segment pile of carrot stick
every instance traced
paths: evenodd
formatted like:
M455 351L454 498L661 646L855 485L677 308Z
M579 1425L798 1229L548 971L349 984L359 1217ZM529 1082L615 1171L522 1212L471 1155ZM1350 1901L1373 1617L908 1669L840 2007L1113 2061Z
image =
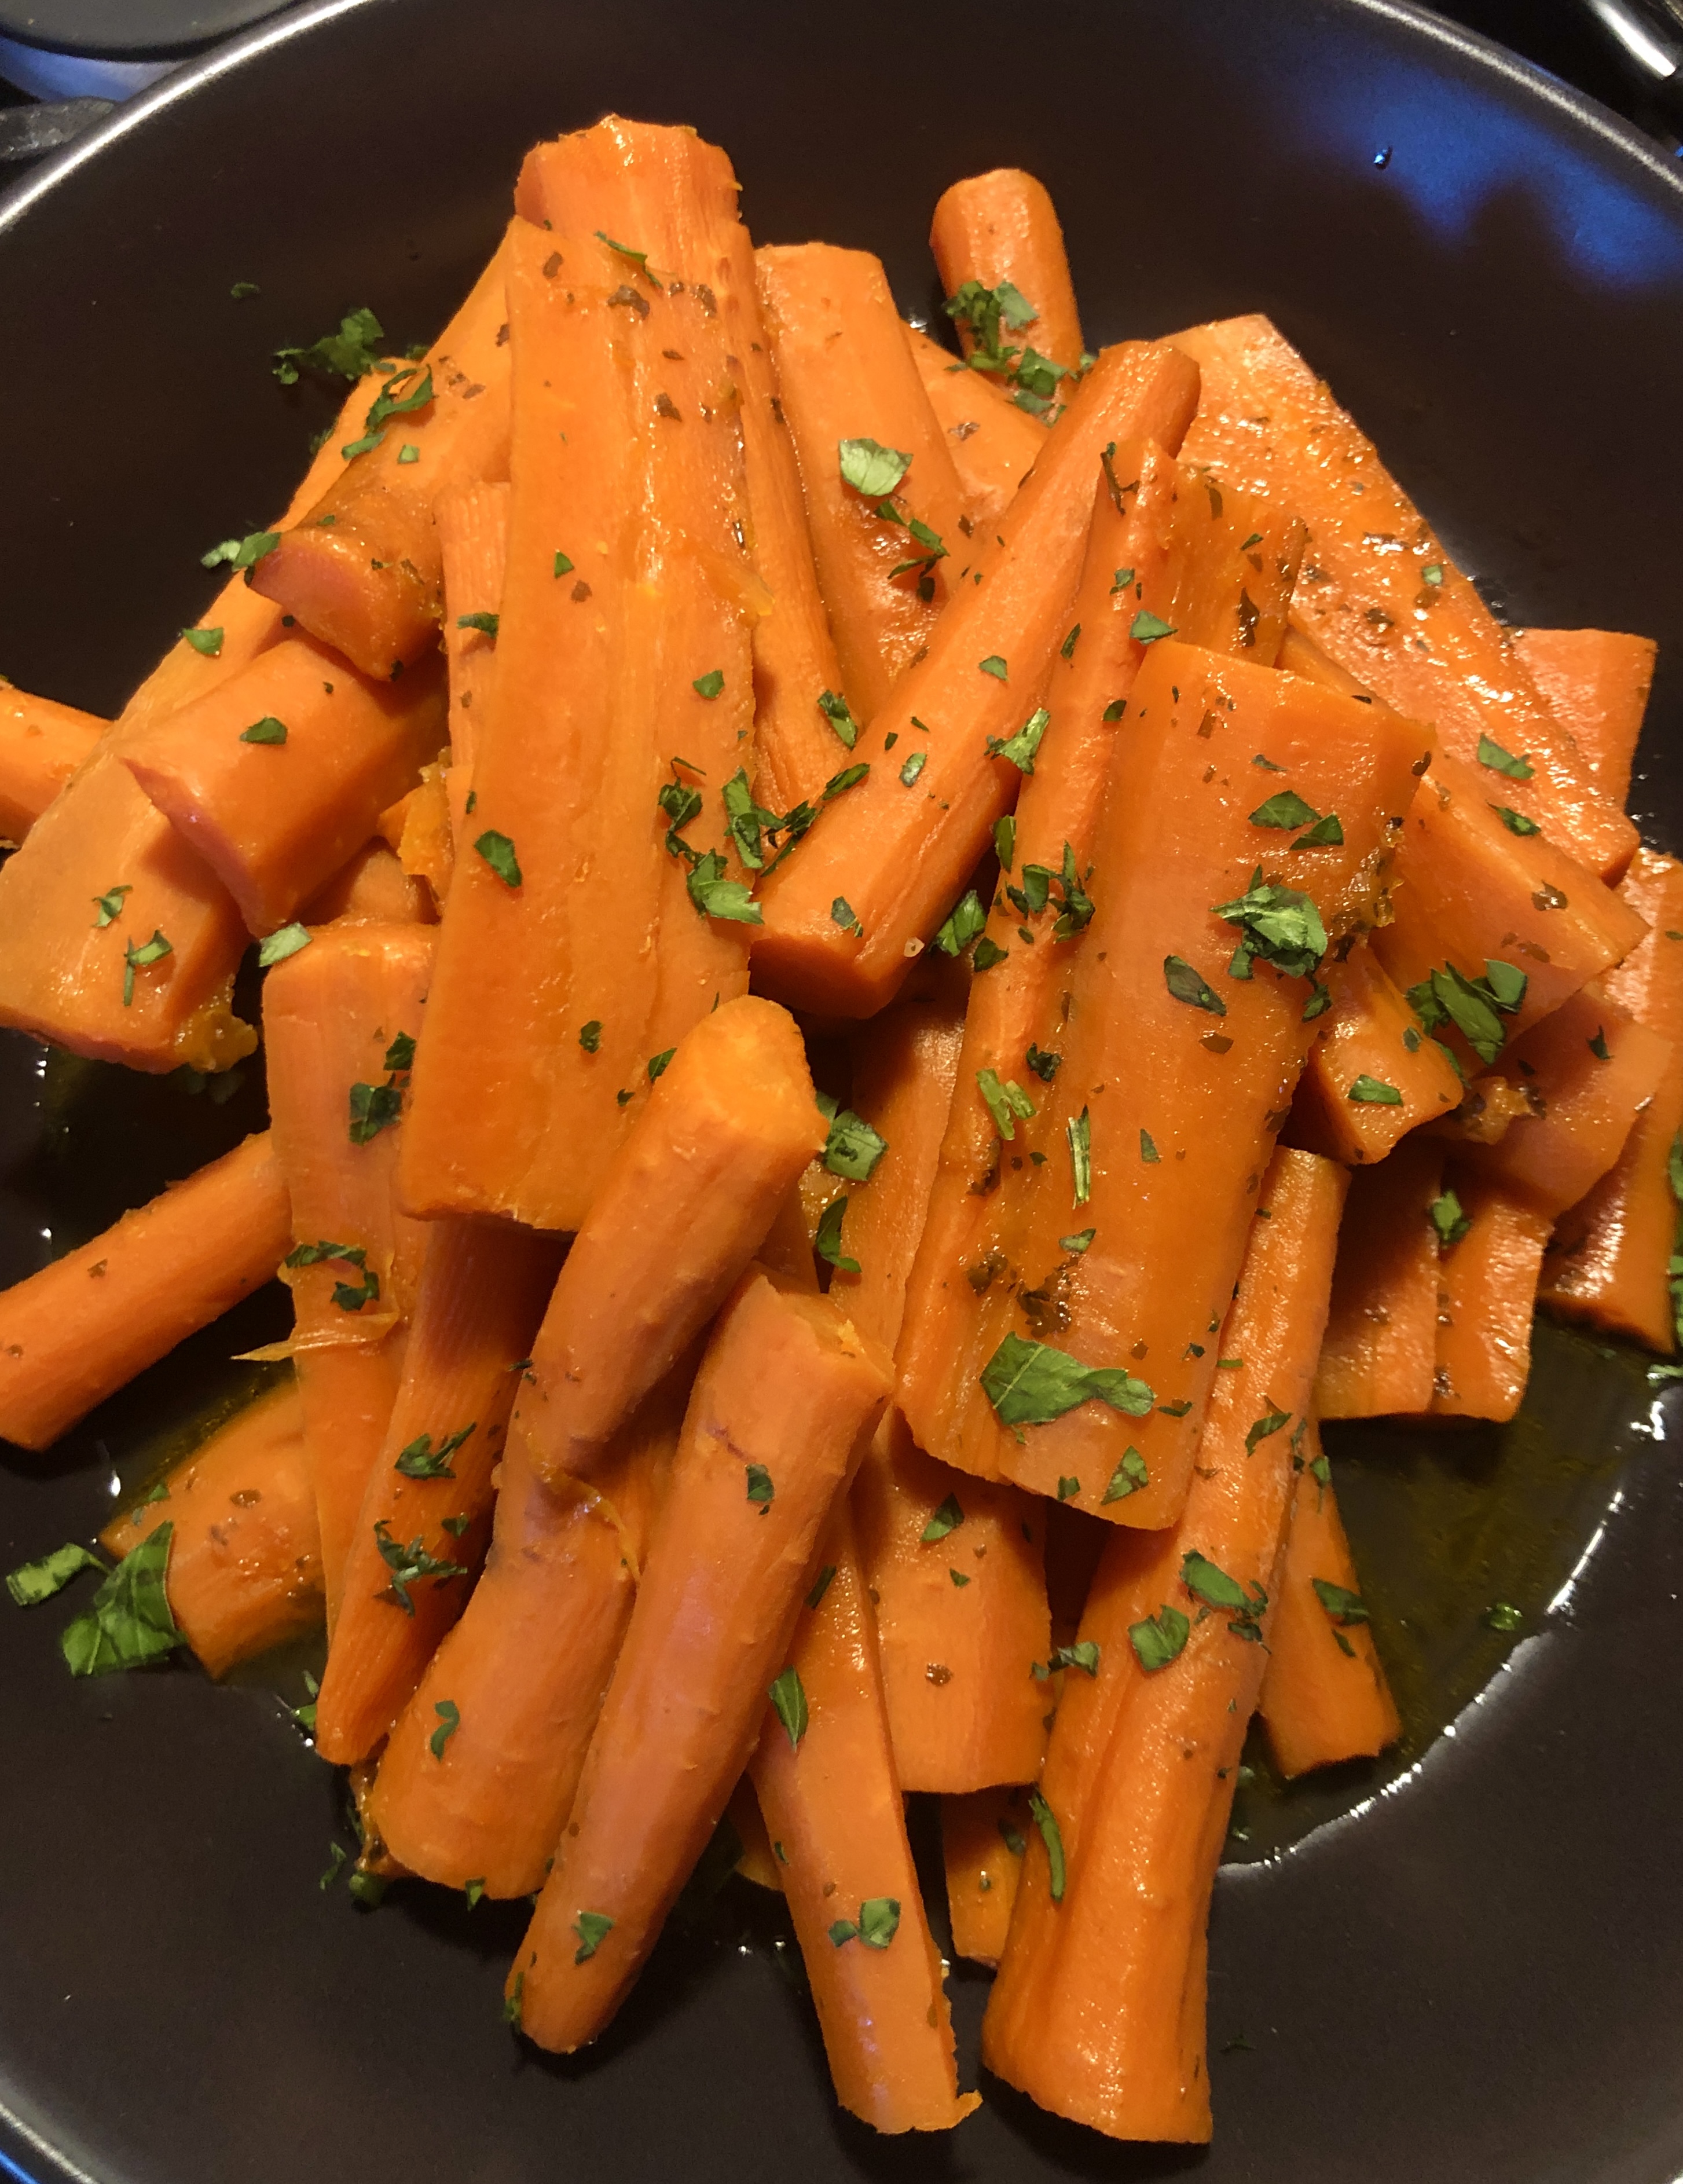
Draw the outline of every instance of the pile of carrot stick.
M1654 657L1638 636L1502 627L1313 368L1259 316L1087 350L1051 200L1015 170L956 181L933 214L945 317L908 326L874 257L820 242L754 248L727 156L689 131L610 119L532 151L485 272L432 348L388 356L370 313L281 364L348 382L340 419L274 527L215 548L224 587L112 722L0 686L0 1025L140 1071L219 1072L262 1044L270 1127L0 1297L0 1435L35 1451L276 1273L294 1306L271 1386L109 1526L11 1574L24 1607L98 1571L62 1642L81 1674L193 1652L211 1674L325 1624L309 1733L355 1786L365 1896L391 1878L532 1903L505 1995L518 2033L566 2053L603 2033L708 1847L788 1900L839 2102L882 2132L950 2130L978 2103L958 2085L941 1939L907 1843L906 1796L939 1798L953 1952L997 1969L983 2031L985 2070L1050 2109L1124 2141L1208 2138L1205 1930L1252 1717L1285 1776L1379 1752L1400 1734L1319 1432L1330 1418L1509 1419L1525 1392L1534 1305L1671 1354L1683 1078L1683 866L1641 846L1623 807ZM234 1013L234 972L257 945L262 1022Z

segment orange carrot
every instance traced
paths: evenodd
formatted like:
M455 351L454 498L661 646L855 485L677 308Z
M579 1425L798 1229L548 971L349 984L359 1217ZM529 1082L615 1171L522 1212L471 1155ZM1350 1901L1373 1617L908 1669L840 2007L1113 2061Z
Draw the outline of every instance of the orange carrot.
M1532 1309L1552 1221L1503 1184L1487 1182L1468 1166L1452 1167L1446 1178L1467 1225L1466 1233L1444 1250L1439 1271L1436 1355L1432 1412L1440 1414L1506 1420L1514 1414L1524 1396L1530 1369Z
M421 767L420 782L399 802L402 816L396 849L404 873L424 879L435 901L441 904L447 898L454 869L454 842L444 766L434 764Z
M570 2053L602 2031L642 1965L671 1904L706 1841L754 1746L767 1689L783 1660L824 1521L884 1402L893 1379L887 1355L855 1331L827 1301L780 1289L763 1272L750 1270L718 1321L690 1399L669 1491L655 1524L628 1630L549 1875L508 1981L515 2020L539 2046Z
M591 1476L612 1436L716 1312L759 1246L807 1160L824 1144L827 1125L816 1104L800 1030L778 1006L744 994L705 1017L680 1043L633 1131L611 1163L566 1259L532 1352L532 1389L523 1405L538 1473L550 1482Z
M1221 1334L1223 1353L1242 1359L1212 1395L1196 1475L1178 1527L1151 1541L1121 1537L1109 1553L1082 1637L1095 1649L1071 1664L1040 1788L1007 1947L984 2021L985 2064L1045 2107L1117 2137L1203 2142L1210 2130L1204 2014L1205 1925L1246 1730L1263 1679L1269 1603L1276 1597L1293 1481L1294 1428L1306 1431L1311 1384L1325 1318L1345 1174L1329 1162L1285 1150L1273 1159L1262 1192L1271 1218L1255 1222L1235 1298ZM1118 1598L1144 1611L1129 1625L1112 1619Z
M382 843L371 842L365 845L299 911L299 922L309 928L337 922L382 924L432 923L437 915L428 890L422 883L405 874L394 854Z
M287 1381L262 1394L232 1417L166 1476L160 1496L117 1518L101 1533L100 1543L114 1557L122 1558L165 1520L173 1527L164 1587L171 1612L195 1656L212 1677L318 1624L322 1613L320 1559L314 1491L304 1448L302 1411L296 1388Z
M1409 1129L1452 1111L1462 1100L1463 1085L1455 1065L1439 1041L1424 1037L1421 1021L1369 947L1363 946L1329 971L1327 983L1333 998L1293 1101L1292 1141L1351 1166L1383 1160Z
M1410 1136L1382 1161L1357 1172L1352 1179L1340 1236L1331 1306L1316 1385L1316 1413L1332 1418L1424 1412L1430 1405L1435 1362L1439 1243L1431 1211L1441 1191L1444 1148L1429 1137Z
M954 2040L939 1956L931 1933L909 1842L884 1703L871 1605L844 1509L826 1538L819 1577L800 1617L759 1739L751 1773L769 1833L781 1852L780 1879L801 1947L837 2097L843 2108L884 2133L950 2129L979 2104L979 2096L957 2094Z
M1269 1629L1269 1655L1258 1705L1276 1764L1287 1780L1315 1768L1379 1753L1401 1736L1401 1724L1372 1633L1313 1420L1300 1449L1304 1468L1297 1474L1286 1546Z
M1021 1786L1006 1786L942 1798L941 1806L942 1841L954 1955L995 1968L1003 1954L1021 1873L1026 1832L1033 1825L1026 1792Z
M1545 1264L1542 1299L1563 1315L1621 1332L1667 1353L1675 1348L1675 1309L1666 1281L1678 1214L1669 1173L1674 1140L1683 1123L1683 950L1675 937L1683 931L1683 866L1645 848L1639 850L1619 891L1625 900L1651 923L1647 936L1603 983L1608 996L1630 1011L1641 1024L1672 1043L1671 1060L1648 1107L1639 1116L1616 1165L1558 1223Z
M914 361L931 407L949 443L972 529L997 522L1029 470L1045 449L1045 426L1011 402L1001 384L987 376L964 369L951 354L918 328L906 327Z
M434 1560L478 1567L488 1536L493 1476L520 1375L560 1260L560 1241L504 1223L495 1227L446 1220L431 1225L403 1362L403 1376L378 1460L371 1471L346 1560L341 1604L317 1705L316 1743L324 1758L340 1764L365 1757L389 1729L415 1688L438 1644L466 1602L461 1586L432 1585L410 1590L408 1611L391 1585L390 1546L410 1552L414 1540Z
M639 124L611 115L594 127L533 148L523 165L516 201L524 215L564 233L605 233L625 240L666 276L682 277L718 310L728 350L724 362L739 398L749 532L755 565L770 594L769 609L753 625L757 794L780 811L816 799L838 767L836 738L820 697L841 690L842 679L816 574L795 452L782 404L777 370L762 319L751 241L737 213L738 186L726 154L688 129Z
M1314 537L1313 568L1306 570L1294 610L1318 647L1396 709L1435 725L1447 751L1472 766L1485 739L1531 770L1527 775L1485 772L1491 797L1538 821L1559 848L1604 877L1617 878L1636 848L1636 828L1587 769L1541 697L1510 639L1330 391L1265 318L1245 317L1200 326L1173 337L1204 375L1200 414L1186 440L1186 455L1297 509Z
M470 841L466 802L471 792L479 724L488 707L496 658L496 638L475 618L499 613L506 563L510 487L504 483L481 483L455 487L437 497L434 516L438 529L444 603L443 637L449 682L450 760L447 783L454 846L465 853Z
M996 1103L1002 1156L986 1253L947 1273L948 1351L900 1394L913 1433L931 1452L984 1476L1003 1476L1117 1522L1151 1528L1172 1521L1184 1502L1219 1356L1216 1338L1244 1248L1256 1194L1311 1039L1320 963L1370 917L1373 892L1426 733L1416 725L1279 673L1164 639L1154 644L1134 687L1094 850L1094 916L1067 981L1069 1006L1040 1036L1062 1056L1049 1085Z
M1580 760L1608 796L1623 805L1628 797L1632 762L1641 733L1653 675L1657 647L1652 640L1635 635L1596 630L1525 629L1513 632L1516 650L1557 720L1572 738Z
M20 843L107 731L109 723L50 699L32 696L0 677L0 840Z
M230 891L251 932L263 935L282 926L372 833L382 811L413 783L420 766L436 754L444 733L443 689L437 671L422 666L395 683L371 683L312 640L294 635L259 655L243 672L125 744L123 760L148 795Z
M960 524L965 504L950 444L923 388L880 262L867 253L811 243L756 252L762 306L773 349L782 401L797 454L818 576L837 649L844 690L857 721L867 724L883 706L894 682L923 652L967 552Z
M942 193L933 214L930 241L945 292L952 300L970 281L993 291L1007 283L1017 291L1015 305L1008 309L998 337L1001 344L1021 343L1070 372L1077 369L1084 352L1079 320L1060 225L1049 192L1035 177L1020 170L1001 169L959 181ZM978 330L972 315L956 318L967 358L977 354Z
M655 293L609 246L525 230L508 254L514 358L514 449L508 560L493 706L479 727L474 765L476 835L456 868L442 933L404 1159L404 1200L417 1212L504 1213L534 1227L577 1228L650 1081L650 1066L719 1001L746 990L746 898L729 863L721 795L743 766L754 698L747 628L752 573L732 532L736 427L716 394L724 371L722 332L693 294Z
M248 1137L241 1146L0 1295L0 1437L28 1449L44 1449L94 1407L194 1331L214 1320L273 1275L290 1242L287 1189L270 1134Z
M325 492L253 571L254 587L370 677L382 681L428 652L437 637L442 568L432 502L445 488L508 475L508 359L503 248L498 249L460 310L424 359L387 376L354 436L340 446L341 465Z
M739 1780L727 1807L725 1819L735 1829L741 1848L733 1871L758 1886L781 1895L783 1890L782 1865L769 1837L750 1774L744 1774Z
M830 805L809 838L772 878L761 897L765 928L755 942L756 973L766 990L850 1016L872 1014L890 996L956 899L1023 776L1004 749L1023 749L1045 679L1070 627L1102 450L1135 437L1150 437L1173 452L1195 394L1192 370L1172 352L1138 343L1108 350L1086 377L1036 468L974 567L961 566L959 592L933 635L928 656L907 672L858 747L871 777ZM922 755L922 770L905 778L911 757Z
M385 1435L401 1368L401 1331L412 1309L426 1228L395 1212L392 1190L409 1069L431 972L433 933L423 927L348 926L325 929L270 972L264 990L264 1022L276 1153L291 1197L294 1248L284 1273L293 1290L297 1327L290 1346L297 1362L319 1507L330 1633L337 1618L344 1568L367 1481Z
M621 1502L640 1473L660 1475L671 1466L686 1389L676 1380L664 1386L626 1429L597 1486L544 1487L532 1468L517 1412L503 1460L493 1535L482 1576L391 1732L371 1804L382 1838L407 1868L446 1886L480 1883L493 1898L528 1895L542 1885L567 1814L631 1610L642 1545L641 1525ZM457 1587L458 1577L422 1578L412 1591Z
M1374 945L1393 982L1406 991L1447 965L1474 981L1486 977L1491 959L1510 964L1527 980L1521 1003L1504 1024L1510 1038L1556 1008L1588 979L1624 958L1642 937L1643 920L1632 908L1542 833L1515 834L1492 805L1505 802L1506 785L1501 777L1439 753L1414 794L1399 842L1393 921L1375 934Z
M1202 465L1179 463L1167 533L1165 563L1157 581L1162 596L1153 597L1137 582L1133 595L1171 623L1180 640L1242 657L1258 666L1274 665L1287 634L1291 598L1304 553L1305 529L1294 512L1245 493Z

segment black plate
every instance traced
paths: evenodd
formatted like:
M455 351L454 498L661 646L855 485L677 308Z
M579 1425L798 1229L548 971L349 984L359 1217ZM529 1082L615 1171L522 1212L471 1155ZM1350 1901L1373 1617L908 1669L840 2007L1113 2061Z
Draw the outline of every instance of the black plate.
M1151 2177L1196 2168L1210 2184L1659 2184L1683 2170L1683 1913L1680 1496L1640 1362L1563 1335L1545 1341L1527 1420L1508 1435L1345 1436L1342 1487L1414 1724L1401 1761L1254 1808L1217 1894L1211 2006L1218 2140L1212 2154L1112 2148L1001 2092L948 2143L884 2144L837 2117L772 1919L738 1885L669 1942L596 2056L559 2066L512 2042L497 1995L521 1914L399 1890L371 1916L318 1889L339 1796L261 1682L217 1690L188 1670L72 1685L56 1655L61 1608L0 1614L5 1671L0 1811L0 2091L19 2175L159 2184L538 2180ZM326 404L269 379L265 357L366 301L404 342L434 330L489 247L525 143L608 109L694 124L732 150L761 238L825 237L880 251L906 307L929 306L926 212L955 176L1007 161L1041 173L1062 209L1090 337L1105 340L1260 307L1311 354L1513 619L1642 628L1668 647L1636 798L1652 839L1683 841L1683 780L1674 766L1683 437L1683 184L1659 157L1600 111L1424 14L1364 0L1077 0L1041 14L987 0L861 0L826 10L647 0L363 0L294 16L153 94L14 195L1 214L0 663L21 684L110 709L209 593L198 553L274 514ZM54 1063L0 1044L0 1280L93 1229L261 1113L255 1078L224 1109L98 1068ZM87 1532L153 1457L148 1435L231 1385L220 1358L272 1331L274 1300L262 1296L97 1415L52 1457L0 1472L0 1544L8 1562ZM1530 1635L1504 1658L1478 1613L1499 1592L1520 1596ZM961 1970L953 1987L971 2064L984 1985Z

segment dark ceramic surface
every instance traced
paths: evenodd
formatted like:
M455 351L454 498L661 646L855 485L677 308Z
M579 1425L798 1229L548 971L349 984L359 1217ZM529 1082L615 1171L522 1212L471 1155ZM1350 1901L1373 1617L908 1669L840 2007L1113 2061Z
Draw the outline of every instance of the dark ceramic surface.
M1398 1762L1256 1807L1216 1895L1211 2010L1218 2141L1210 2153L1111 2148L1001 2093L947 2143L884 2144L837 2117L776 1925L737 1887L663 1952L597 2055L561 2066L515 2045L499 2022L498 1990L521 1914L398 1892L371 1917L319 1889L339 1796L260 1682L219 1691L187 1670L72 1685L55 1650L69 1604L0 1615L0 2142L22 2176L125 2184L531 2184L531 2180L1016 2179L1199 2176L1215 2184L1662 2184L1683 2171L1683 1868L1677 1858L1683 1500L1638 1362L1553 1337L1519 1429L1434 1441L1374 1430L1338 1444L1340 1487L1392 1658L1411 1683L1416 1740ZM0 207L0 665L22 684L109 710L209 593L197 554L273 515L326 407L268 378L265 355L366 301L403 342L434 329L489 246L523 145L609 109L694 123L732 149L756 234L874 248L909 309L929 305L926 209L955 175L1009 161L1043 174L1062 209L1090 338L1160 331L1216 313L1264 309L1311 354L1513 619L1641 627L1668 647L1635 800L1652 839L1683 844L1683 788L1675 766L1683 450L1683 184L1600 111L1415 13L1342 0L1072 0L1043 20L984 0L800 11L638 0L368 0L294 17L150 99ZM261 1115L256 1077L221 1111L165 1086L56 1062L0 1041L0 1282L99 1226ZM49 1458L0 1464L0 1552L8 1565L100 1522L113 1464L133 1483L155 1430L232 1384L224 1358L276 1331L277 1300L265 1293L92 1418ZM1530 1634L1507 1658L1477 1622L1481 1602L1523 1595ZM956 2008L971 2062L984 1985L960 1970Z

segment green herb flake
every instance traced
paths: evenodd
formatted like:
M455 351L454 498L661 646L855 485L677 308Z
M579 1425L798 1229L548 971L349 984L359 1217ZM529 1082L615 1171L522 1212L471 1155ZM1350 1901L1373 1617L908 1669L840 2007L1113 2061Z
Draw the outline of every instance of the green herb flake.
M1015 852L1016 822L1014 815L1008 814L995 822L993 829L993 839L998 861L1004 871L1009 872L1012 869Z
M1322 1608L1332 1622L1341 1649L1346 1655L1353 1658L1354 1649L1342 1635L1342 1629L1369 1621L1368 1610L1359 1595L1339 1584L1315 1577L1310 1583Z
M1420 571L1424 582L1434 587L1441 586L1444 580L1443 565L1434 563L1424 566Z
M1005 1336L978 1379L1001 1424L1009 1426L1045 1424L1089 1401L1101 1401L1125 1415L1140 1417L1150 1411L1155 1397L1151 1387L1121 1368L1090 1368L1060 1349L1012 1334Z
M842 1228L849 1202L848 1197L844 1194L832 1201L825 1208L814 1234L813 1247L819 1256L844 1274L858 1274L861 1271L860 1262L843 1253L842 1247Z
M1179 956L1169 955L1163 959L1163 972L1168 992L1177 1000L1219 1017L1226 1016L1226 1006L1190 964Z
M406 443L400 448L397 459L400 465L410 465L418 462L421 458L421 450L418 445L412 443Z
M93 1596L89 1611L72 1622L61 1635L60 1648L73 1675L89 1676L136 1668L159 1659L187 1642L175 1622L167 1596L166 1577L174 1523L165 1519L107 1574Z
M259 532L248 534L243 539L226 539L201 556L201 566L209 569L225 564L235 571L248 570L277 548L281 541L278 532Z
M978 670L1003 682L1008 679L1007 664L1003 657L994 654L978 662Z
M933 942L936 947L950 956L958 956L984 929L987 916L976 890L972 888L965 894L938 930Z
M1148 1164L1160 1163L1161 1155L1150 1133L1142 1128L1140 1131L1140 1155L1142 1163Z
M1095 1679L1101 1664L1101 1649L1097 1642L1089 1640L1055 1648L1047 1664L1050 1670L1078 1669Z
M1292 790L1279 791L1268 798L1249 815L1250 823L1261 827L1285 830L1296 829L1312 824L1321 816L1317 811Z
M1311 977L1328 951L1328 937L1314 903L1306 894L1274 883L1262 882L1259 872L1244 896L1212 908L1211 913L1239 928L1241 934L1240 953L1248 957L1259 957L1288 977Z
M259 967L267 969L296 954L311 944L312 935L302 923L295 922L265 937L259 944Z
M769 1507L774 1498L775 1490L774 1483L768 1469L761 1464L750 1462L746 1467L745 1499L764 1509Z
M471 1911L483 1899L486 1891L486 1880L482 1877L469 1879L464 1885L464 1893L467 1908Z
M861 1184L868 1181L877 1164L888 1149L887 1142L861 1117L850 1110L840 1107L831 1095L819 1093L816 1102L829 1127L822 1156L827 1170L848 1180Z
M909 755L900 768L899 777L902 784L909 787L915 784L924 769L927 760L927 753L917 752Z
M984 744L987 756L1006 758L1025 775L1034 774L1035 756L1050 719L1050 712L1044 707L1037 709L1017 732L1007 738L989 737Z
M459 616L455 626L460 629L476 632L495 639L499 634L500 617L497 613L478 611Z
M1293 852L1316 848L1343 845L1345 836L1340 820L1335 812L1329 812L1305 831L1291 845Z
M828 1564L821 1568L812 1587L805 1596L805 1604L809 1610L815 1611L819 1607L837 1573L836 1565Z
M1245 1443L1246 1456L1252 1454L1261 1441L1273 1435L1289 1424L1292 1414L1288 1411L1273 1410L1256 1420L1247 1430Z
M1597 1059L1604 1062L1610 1061L1611 1056L1606 1037L1604 1025L1601 1025L1594 1036L1585 1041L1589 1050Z
M1140 1665L1148 1673L1157 1673L1175 1660L1184 1648L1190 1630L1190 1621L1181 1611L1168 1604L1163 1604L1156 1615L1129 1625L1129 1639Z
M996 1072L988 1068L976 1072L978 1086L1001 1138L1008 1141L1015 1140L1017 1119L1031 1120L1036 1113L1034 1106L1014 1079L1002 1084Z
M761 910L744 883L727 878L724 859L716 850L709 850L696 862L687 878L687 891L700 914L729 922L757 925L764 922Z
M1142 609L1133 616L1129 633L1131 639L1142 644L1149 644L1176 635L1176 628L1156 615Z
M460 1712L454 1701L444 1700L435 1702L434 1710L440 1725L433 1730L428 1740L429 1747L435 1760L442 1760L445 1747L460 1726Z
M1073 1184L1073 1203L1078 1206L1089 1201L1091 1188L1090 1121L1089 1110L1084 1105L1080 1115L1069 1120L1066 1127L1072 1162Z
M44 1557L22 1565L8 1574L6 1580L7 1589L16 1605L25 1607L38 1605L53 1596L85 1568L105 1574L107 1566L80 1543L68 1543Z
M381 367L385 331L372 311L363 306L343 315L337 332L326 336L307 347L283 348L275 352L274 376L283 386L296 384L304 369L354 381Z
M610 1915L582 1910L572 1924L572 1930L578 1937L579 1945L575 1953L574 1961L577 1966L593 1957L616 1923Z
M1025 1060L1028 1069L1043 1082L1049 1083L1053 1080L1063 1058L1059 1052L1044 1050L1031 1041L1026 1050Z
M768 1687L768 1694L774 1710L789 1738L791 1748L798 1748L809 1724L809 1705L798 1669L792 1665L784 1668Z
M920 1536L922 1544L933 1543L946 1537L965 1521L965 1513L955 1493L950 1493L933 1513Z
M716 699L723 690L725 680L723 671L716 669L709 671L694 681L692 686L699 696L705 699L710 700Z
M382 1518L374 1524L376 1546L390 1574L388 1586L381 1597L390 1597L412 1618L415 1609L408 1587L421 1578L430 1577L440 1581L469 1574L465 1566L434 1557L426 1551L423 1538L418 1535L405 1546L393 1537L387 1519Z
M848 749L852 749L855 745L859 727L851 714L844 697L827 688L820 695L816 702L839 739Z
M137 947L131 942L125 946L123 1005L126 1007L132 1005L137 970L153 964L173 953L172 945L159 930L155 929L151 939Z
M1060 647L1060 655L1066 660L1071 660L1081 632L1081 625L1078 622L1072 628Z
M424 1433L410 1443L395 1461L393 1468L403 1475L417 1479L454 1479L456 1475L449 1467L449 1458L465 1444L476 1429L476 1421L443 1439L435 1449L430 1434Z
M476 839L473 845L475 851L496 876L510 889L519 889L524 883L514 843L507 835L496 830L486 830Z
M283 722L273 716L265 716L242 731L238 738L242 743L259 745L282 745L287 741L287 729Z
M566 553L557 550L554 554L553 574L555 578L574 572L576 565Z
M1480 734L1476 756L1479 763L1510 778L1522 782L1532 779L1535 770L1530 760L1530 754L1516 756L1488 736Z
M949 1567L949 1576L955 1587L962 1589L971 1583L971 1577L954 1568Z
M1101 1506L1126 1498L1134 1492L1144 1489L1150 1484L1148 1470L1145 1460L1135 1448L1130 1446L1123 1453L1115 1468L1101 1500Z
M674 1056L676 1048L666 1050L649 1059L646 1066L648 1079L651 1084L658 1080L666 1072Z
M1523 813L1507 806L1491 803L1490 806L1511 833L1522 838L1540 835L1542 831L1538 823Z
M1265 1589L1258 1583L1250 1590L1197 1551L1188 1551L1182 1557L1181 1580L1190 1593L1212 1608L1230 1612L1232 1618L1229 1627L1234 1635L1261 1643L1259 1618L1268 1603Z
M578 1042L582 1050L593 1055L599 1052L603 1026L602 1020L593 1019L581 1028L578 1036Z
M1377 1079L1367 1072L1361 1072L1352 1082L1346 1096L1349 1102L1358 1104L1374 1104L1398 1106L1403 1106L1403 1095L1399 1088Z
M833 901L830 916L833 922L850 934L862 938L863 934L862 924L845 897L839 894Z
M1050 1892L1054 1903L1062 1902L1065 1892L1066 1878L1065 1856L1059 1825L1051 1808L1038 1790L1029 1791L1028 1802L1030 1812L1047 1852L1050 1873Z
M181 638L195 651L203 656L213 658L219 656L224 642L225 632L221 627L183 628L180 632Z
M364 1145L399 1120L402 1110L402 1089L393 1085L376 1086L359 1082L350 1086L348 1099L348 1137L353 1145Z
M912 455L885 447L871 437L859 437L838 441L839 471L844 482L867 498L879 499L896 492L911 465Z
M1516 1606L1507 1602L1496 1602L1486 1608L1481 1619L1486 1627L1496 1632L1510 1633L1521 1628L1524 1620L1524 1613Z
M113 887L104 894L92 899L96 906L95 929L103 929L109 927L122 912L125 896L133 889L131 884L122 884Z
M978 972L984 972L1007 960L1009 950L994 942L991 938L985 935L978 943L972 960L973 969Z
M1060 1250L1078 1256L1084 1254L1090 1245L1097 1234L1095 1228L1090 1228L1062 1237L1058 1240Z

